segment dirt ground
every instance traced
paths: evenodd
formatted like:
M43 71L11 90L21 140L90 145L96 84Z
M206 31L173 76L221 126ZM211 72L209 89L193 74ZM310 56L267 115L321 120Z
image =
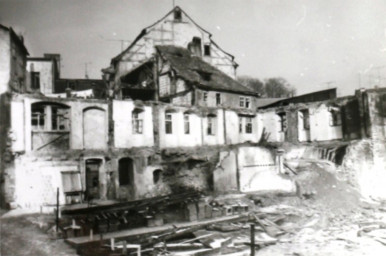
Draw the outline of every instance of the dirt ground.
M301 168L297 168L298 174L292 177L295 181L299 190L296 196L261 195L251 194L246 196L257 204L254 213L269 219L273 215L284 215L284 219L276 224L288 232L275 236L276 243L256 250L256 255L261 256L279 255L304 256L313 255L317 256L328 255L386 255L386 202L363 201L356 189L341 178L338 172L329 163L317 162L303 163ZM61 239L53 239L50 230L55 223L52 215L28 215L23 217L1 218L1 255L20 256L26 255L41 256L64 255L68 256L77 255L75 251ZM249 225L244 224L243 230L236 233L228 232L218 234L222 237L231 237L233 241L240 238L249 240ZM236 255L249 255L248 246L243 246L244 253ZM207 230L201 232L213 232Z
M29 215L25 216L4 218L0 219L1 224L0 228L1 240L1 247L0 251L2 256L71 256L76 256L75 249L72 248L61 239L57 240L53 238L50 238L49 231L50 223L53 224L53 220L51 216L45 215L41 216L37 215Z

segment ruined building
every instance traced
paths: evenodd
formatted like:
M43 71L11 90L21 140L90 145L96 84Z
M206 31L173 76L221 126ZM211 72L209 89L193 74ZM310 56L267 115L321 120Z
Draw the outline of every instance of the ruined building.
M268 142L277 147L286 142L304 145L334 141L345 143L353 139L374 138L386 140L386 93L384 89L358 90L354 96L337 99L335 89L286 99L258 108L259 95L235 81L237 64L233 56L221 49L211 38L211 34L199 26L180 7L176 7L155 24L144 29L129 47L111 60L110 66L102 70L104 80L78 79L60 79L60 55L50 54L40 58L27 58L28 53L21 39L10 29L1 26L1 70L1 95L1 185L2 201L12 206L36 208L55 203L56 189L60 190L61 203L80 202L84 200L131 200L186 190L250 191L271 189L268 181L277 180L292 190L294 185L276 174L283 171L282 152L272 147L264 147ZM336 162L339 147L335 146L324 152L323 157Z

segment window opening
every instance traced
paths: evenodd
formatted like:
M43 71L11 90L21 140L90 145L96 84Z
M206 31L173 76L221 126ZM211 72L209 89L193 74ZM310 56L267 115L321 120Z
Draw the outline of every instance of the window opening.
M31 89L37 90L40 89L40 72L31 72Z
M216 104L217 106L221 104L221 94L220 93L216 93Z
M204 55L206 56L210 56L211 54L211 50L210 45L206 44L208 45L204 45Z
M276 114L279 116L279 126L280 130L278 131L282 132L285 132L287 129L287 124L286 113L284 112Z
M253 130L252 125L252 119L251 117L247 117L246 119L246 123L245 128L246 133L251 134L252 132L252 128Z
M184 114L184 133L186 134L190 134L190 119L189 114Z
M165 116L165 133L168 134L172 134L172 114L170 113L166 113Z
M216 117L212 115L209 115L207 118L207 134L210 135L214 135L215 133L215 123Z
M141 112L137 110L134 110L132 113L133 130L133 134L142 134L143 132L143 120Z
M162 170L158 169L154 171L153 172L153 183L156 184L161 180L162 176Z

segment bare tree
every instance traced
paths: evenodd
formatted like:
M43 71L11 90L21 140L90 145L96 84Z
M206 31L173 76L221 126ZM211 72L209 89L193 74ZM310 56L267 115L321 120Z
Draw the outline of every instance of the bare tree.
M270 78L265 80L265 89L266 97L274 98L287 97L291 97L295 95L296 91L296 89L291 85L283 78L278 77L280 78Z
M248 76L239 76L241 77L237 77L237 81L243 85L246 86L251 89L258 93L262 96L264 96L265 92L264 87L264 83L261 81L259 79Z

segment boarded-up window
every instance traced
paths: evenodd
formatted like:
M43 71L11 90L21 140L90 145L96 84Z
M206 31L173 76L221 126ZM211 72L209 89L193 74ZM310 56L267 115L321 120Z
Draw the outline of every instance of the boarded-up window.
M69 192L82 191L81 180L80 176L80 172L76 171L69 171L67 172L61 172L62 176L63 192L65 193Z

